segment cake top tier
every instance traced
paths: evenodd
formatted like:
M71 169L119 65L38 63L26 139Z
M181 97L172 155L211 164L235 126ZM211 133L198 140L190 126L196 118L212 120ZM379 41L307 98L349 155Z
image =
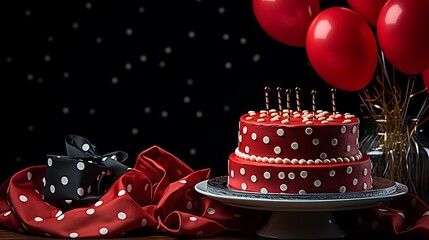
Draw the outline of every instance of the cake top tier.
M349 113L335 113L321 110L311 111L306 110L298 111L286 110L279 111L281 110L272 109L270 110L251 111L241 116L240 120L243 122L252 123L260 125L283 125L286 127L302 126L311 125L342 125L350 123L359 123L359 119L353 115Z

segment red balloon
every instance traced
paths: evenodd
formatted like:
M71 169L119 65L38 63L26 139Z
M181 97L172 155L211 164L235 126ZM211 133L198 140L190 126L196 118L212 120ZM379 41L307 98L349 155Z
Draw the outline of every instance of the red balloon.
M276 40L284 44L297 47L304 47L305 45L306 35L308 27L313 19L320 11L320 4L319 0L269 0L271 1L263 0L253 0L253 8L256 19L264 31L270 36Z
M381 10L387 0L347 0L347 1L351 8L362 15L371 25L376 26L378 17Z
M380 48L383 51L386 58L392 65L400 71L407 74L417 74L429 68L429 0L388 0L383 7L380 13L377 24L377 36Z
M324 10L317 15L309 26L306 39L306 48L310 63L321 78L334 87L347 91L355 91L363 89L373 78L378 62L376 38L367 21L358 13L348 8L340 7L331 7Z
M428 91L429 94L429 69L428 69L426 70L422 73L423 81L427 91Z

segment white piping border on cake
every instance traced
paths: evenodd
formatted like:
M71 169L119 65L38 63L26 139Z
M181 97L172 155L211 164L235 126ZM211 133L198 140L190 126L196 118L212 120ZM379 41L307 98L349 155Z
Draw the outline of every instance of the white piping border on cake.
M302 165L307 164L322 164L339 163L343 163L359 161L362 157L362 154L359 150L358 152L355 156L343 157L334 158L321 160L322 159L293 159L291 160L287 158L282 158L264 157L252 155L240 152L238 146L235 151L235 155L240 158L246 160L266 163L279 164L298 164Z

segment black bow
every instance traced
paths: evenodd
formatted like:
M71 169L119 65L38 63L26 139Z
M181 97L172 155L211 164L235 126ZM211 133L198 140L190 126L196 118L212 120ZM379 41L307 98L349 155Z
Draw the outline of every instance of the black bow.
M65 138L67 156L47 155L47 165L45 175L44 200L50 202L55 202L60 201L69 205L73 202L78 202L86 204L92 203L100 198L109 188L114 181L130 169L122 163L127 159L128 155L126 152L120 151L111 152L103 155L99 155L96 150L96 146L92 144L86 139L77 135L67 135Z

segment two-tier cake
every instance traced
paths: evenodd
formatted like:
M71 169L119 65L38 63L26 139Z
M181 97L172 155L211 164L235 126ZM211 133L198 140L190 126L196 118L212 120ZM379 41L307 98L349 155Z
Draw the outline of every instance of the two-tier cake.
M228 162L228 186L233 189L252 192L269 193L337 193L366 191L372 189L371 162L369 156L359 151L359 119L352 114L317 110L310 111L304 110L296 111L288 108L283 110L275 109L257 111L250 111L239 118L238 145L234 153L230 154Z

